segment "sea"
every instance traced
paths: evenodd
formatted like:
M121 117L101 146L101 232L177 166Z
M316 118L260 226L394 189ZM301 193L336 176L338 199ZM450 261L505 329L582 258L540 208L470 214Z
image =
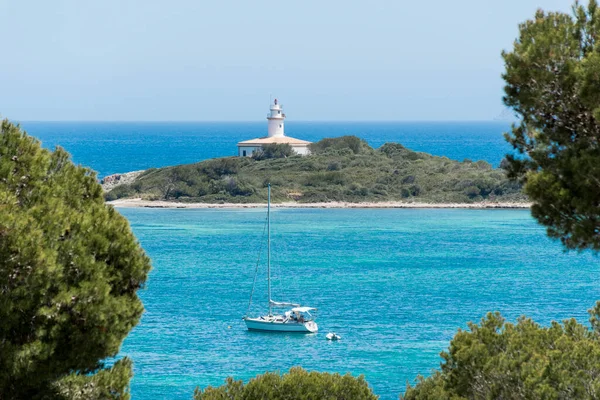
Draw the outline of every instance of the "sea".
M152 260L153 267L145 288L139 292L147 311L124 342L119 356L134 359L134 376L131 383L132 399L190 399L195 388L223 384L227 376L245 380L266 371L285 371L296 365L306 369L364 376L380 399L396 399L419 374L427 376L441 364L440 352L446 349L457 329L467 329L467 321L477 322L490 311L499 311L511 323L524 314L543 325L573 317L586 323L587 311L599 297L599 259L590 253L564 253L559 243L549 239L527 210L405 209L275 209L272 213L272 279L274 300L293 301L318 308L319 333L307 335L247 332L241 316L262 313L267 308L264 225L266 216L265 209L166 209L128 208L119 210L129 221L138 240ZM211 157L235 155L235 142L263 135L266 123L127 123L23 122L21 126L50 149L60 145L71 153L75 162L96 170L99 176L167 165L195 162ZM375 148L386 142L399 142L409 148L459 160L485 160L497 166L509 149L501 134L510 128L507 122L397 123L305 123L286 124L287 134L309 140L352 134L362 137ZM325 339L326 332L336 332L343 338L335 343Z

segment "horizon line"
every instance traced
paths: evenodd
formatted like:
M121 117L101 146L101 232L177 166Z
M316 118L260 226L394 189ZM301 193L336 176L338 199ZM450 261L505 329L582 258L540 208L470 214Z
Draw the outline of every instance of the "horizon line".
M7 119L12 122L23 123L37 123L41 122L48 123L255 123L260 124L264 123L263 121L251 120L162 120L53 120L33 119L29 120L25 119L22 120L6 118L1 119ZM288 124L297 122L306 123L469 123L486 122L509 123L513 123L518 121L507 119L508 120L492 119L474 119L470 120L299 120L287 121Z

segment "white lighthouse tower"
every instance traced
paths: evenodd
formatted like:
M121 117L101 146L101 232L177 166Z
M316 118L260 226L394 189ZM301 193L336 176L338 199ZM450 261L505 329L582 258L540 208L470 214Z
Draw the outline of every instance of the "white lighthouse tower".
M284 137L284 123L285 115L283 112L282 106L279 104L277 99L275 99L273 104L270 107L270 112L267 116L268 122L268 137Z

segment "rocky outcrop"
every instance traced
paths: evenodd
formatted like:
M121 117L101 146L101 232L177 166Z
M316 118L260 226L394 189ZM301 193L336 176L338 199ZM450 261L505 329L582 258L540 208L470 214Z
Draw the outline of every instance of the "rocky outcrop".
M107 192L122 184L129 184L133 182L137 177L146 170L140 170L126 173L118 173L106 176L100 182L102 187L105 192Z

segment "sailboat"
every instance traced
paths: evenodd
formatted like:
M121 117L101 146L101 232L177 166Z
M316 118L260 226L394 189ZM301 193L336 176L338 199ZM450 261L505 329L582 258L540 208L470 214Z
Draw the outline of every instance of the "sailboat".
M271 264L270 215L271 187L269 183L268 189L267 224L267 280L268 302L268 314L250 318L247 314L243 318L249 331L250 330L273 332L285 332L314 333L318 331L318 327L315 321L314 313L318 310L312 307L302 306L299 304L288 302L280 302L272 300L271 295ZM272 312L276 308L288 308L288 310L281 314Z

